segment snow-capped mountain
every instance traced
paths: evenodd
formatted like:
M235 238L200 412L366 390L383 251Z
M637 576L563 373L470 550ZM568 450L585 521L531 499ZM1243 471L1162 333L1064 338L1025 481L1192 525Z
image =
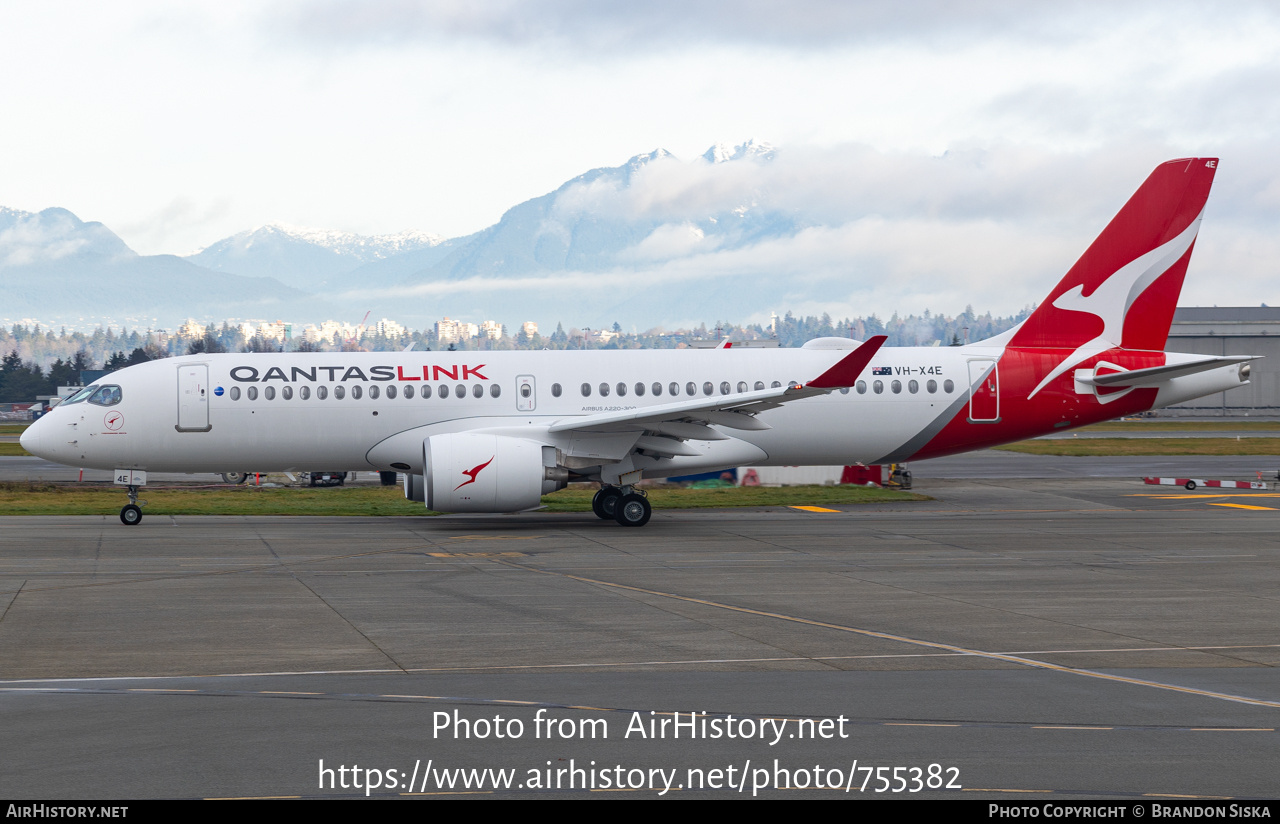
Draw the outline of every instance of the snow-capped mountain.
M292 227L280 224L271 224L254 230L242 232L219 241L187 257L188 261L214 270L258 277L273 277L289 285L310 291L319 291L332 286L333 278L353 271L366 264L433 247L445 242L443 237L422 232L404 232L399 234L367 236L332 230Z
M734 146L718 142L701 155L702 159L710 163L720 163L747 158L764 161L774 159L776 151L772 144L763 141L758 143L749 138L745 143Z
M0 268L41 263L124 259L137 256L120 238L100 223L82 221L69 211L61 208L49 208L36 213L0 207Z
M51 208L35 213L0 207L0 315L11 321L26 317L80 325L80 318L93 318L97 322L175 325L188 316L215 318L330 310L322 301L268 278L253 278L212 271L171 255L140 256L102 223L82 221L67 209Z
M602 317L629 323L670 323L692 318L739 316L772 308L793 294L790 278L745 273L762 265L754 251L790 239L820 223L804 208L771 196L768 176L777 152L770 144L750 140L735 146L716 144L690 164L661 149L634 156L621 165L590 170L546 194L511 207L497 223L472 235L448 240L422 232L370 236L273 224L225 238L187 257L137 255L104 225L83 222L64 209L49 209L36 214L0 208L0 302L6 316L63 317L132 308L128 316L149 315L168 323L190 316L286 316L309 319L325 306L356 304L418 327L443 317L496 317L512 323L531 318L587 324Z

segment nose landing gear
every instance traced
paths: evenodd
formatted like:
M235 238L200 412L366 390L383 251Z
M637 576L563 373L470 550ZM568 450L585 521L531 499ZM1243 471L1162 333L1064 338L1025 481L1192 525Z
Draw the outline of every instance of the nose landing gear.
M123 507L120 512L120 520L125 525L136 525L142 521L142 513L141 506L146 504L145 500L139 505L138 498L138 487L134 485L127 486L129 504Z

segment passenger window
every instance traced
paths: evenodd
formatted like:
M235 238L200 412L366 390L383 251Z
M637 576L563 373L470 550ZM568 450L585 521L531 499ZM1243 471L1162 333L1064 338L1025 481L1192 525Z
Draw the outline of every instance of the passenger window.
M445 385L440 385L438 392L438 396L442 399L446 399L450 396L450 392L449 387Z
M415 394L415 389L413 384L406 384L403 388L403 397L406 399L410 399L414 398Z
M867 385L865 381L859 380L856 384L855 388L858 394L865 394L867 390Z
M927 382L926 387L927 391L931 394L936 393L938 386L936 380L931 379Z
M714 386L712 382L708 381L703 383L703 391L704 395L709 396L713 394L714 390Z
M761 391L765 389L765 385L763 381L756 381L754 385L754 390Z
M316 391L316 395L318 400L325 400L328 395L328 389L326 385L322 385L317 387Z
M954 382L950 379L946 379L943 385L945 393L949 394L954 391Z
M551 388L551 392L552 396L557 398L561 396L562 392L562 386L558 383L553 383ZM495 388L498 384L494 384Z
M919 386L918 381L913 379L908 382L908 390L911 394L915 394L919 391Z
M241 393L240 387L236 386L230 387L229 394L231 401L237 401L240 399Z
M343 400L345 396L346 392L345 387L340 384L334 387L333 393L335 400Z
M393 384L389 384L386 388L386 395L387 399L395 399L398 394L398 390L397 386ZM376 399L377 397L377 387L370 387L370 394L371 398Z
M472 393L473 397L477 399L482 399L484 395L484 386L481 384L476 384L473 386Z
M491 397L496 398L500 397L501 392L501 388L499 384L495 383L490 386L490 393ZM558 387L558 384L554 386Z
M720 383L720 391L722 395L726 395L730 393L732 389L731 384L727 381L725 381Z
M433 390L431 384L424 384L421 388L421 395L423 399L427 399L431 398L433 394Z
M351 388L351 396L353 400L358 400L362 397L363 391L361 386L356 385ZM372 392L371 388L371 397L373 397Z
M376 385L371 385L368 390L369 399L374 400L378 399L380 391L379 387ZM355 394L353 389L353 397L360 397ZM390 387L388 387L388 394L390 397Z
M674 397L679 395L679 384L675 382L671 382L668 387L669 394Z
M635 394L638 396L644 396L646 388L644 384L638 381L635 385Z
M793 380L788 382L788 388L795 388L799 386L798 382L797 382Z
M661 382L654 382L651 388L654 396L661 396L663 393L663 388Z
M462 399L466 397L466 386L462 384L455 385L454 394L456 398Z
M882 394L884 389L883 381L879 380L875 380L873 383L873 392L876 394Z
M847 395L849 392L849 387L843 387L838 391L843 395Z
M589 397L592 391L591 387L589 383L583 383L581 386L581 393L583 397Z
M693 382L688 382L686 385L686 391L687 395L692 396L696 394L696 384Z
M258 390L256 386L250 386L247 390L247 400L253 401L257 399L258 395Z
M899 394L902 389L902 385L901 381L894 379L891 384L891 391L895 394Z
M293 395L293 391L292 387L288 386L284 386L281 390L282 399L287 401L292 399Z
M601 383L599 386L599 392L602 397L607 397L610 392L610 386L606 383Z
M616 387L618 396L621 397L625 396L627 393L627 387L625 383L619 382Z
M269 401L274 400L275 396L275 388L269 385L264 388L264 396L265 400Z
M773 381L771 384L771 388L781 388L781 383L778 381Z
M299 394L300 400L304 401L310 399L310 388L306 386L302 386L299 390Z
M744 393L748 391L748 384L744 381L740 381L737 385L737 392Z

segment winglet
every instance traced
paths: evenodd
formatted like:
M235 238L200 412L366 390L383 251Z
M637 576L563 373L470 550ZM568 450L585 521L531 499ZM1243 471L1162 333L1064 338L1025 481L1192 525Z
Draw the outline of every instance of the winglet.
M834 389L852 386L879 349L887 341L887 336L879 335L870 338L821 375L806 384L807 388L826 389Z

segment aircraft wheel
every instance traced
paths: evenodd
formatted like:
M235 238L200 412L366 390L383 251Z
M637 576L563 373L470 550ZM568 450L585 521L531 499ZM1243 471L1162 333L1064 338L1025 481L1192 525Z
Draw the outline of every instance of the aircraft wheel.
M1197 487L1197 483L1193 480L1188 480L1185 485L1185 489L1189 491L1194 491Z
M120 519L124 525L137 525L142 519L142 510L136 505L130 504L123 507L120 513Z
M600 489L593 498L592 508L597 517L606 520L614 519L618 503L622 496L619 490L615 487L606 486Z
M620 525L632 527L644 526L650 519L652 512L651 506L645 497L636 493L632 493L620 498L616 506L615 519Z
M243 484L247 479L249 473L241 472L229 472L227 473L222 473L221 476L225 483L232 484Z

